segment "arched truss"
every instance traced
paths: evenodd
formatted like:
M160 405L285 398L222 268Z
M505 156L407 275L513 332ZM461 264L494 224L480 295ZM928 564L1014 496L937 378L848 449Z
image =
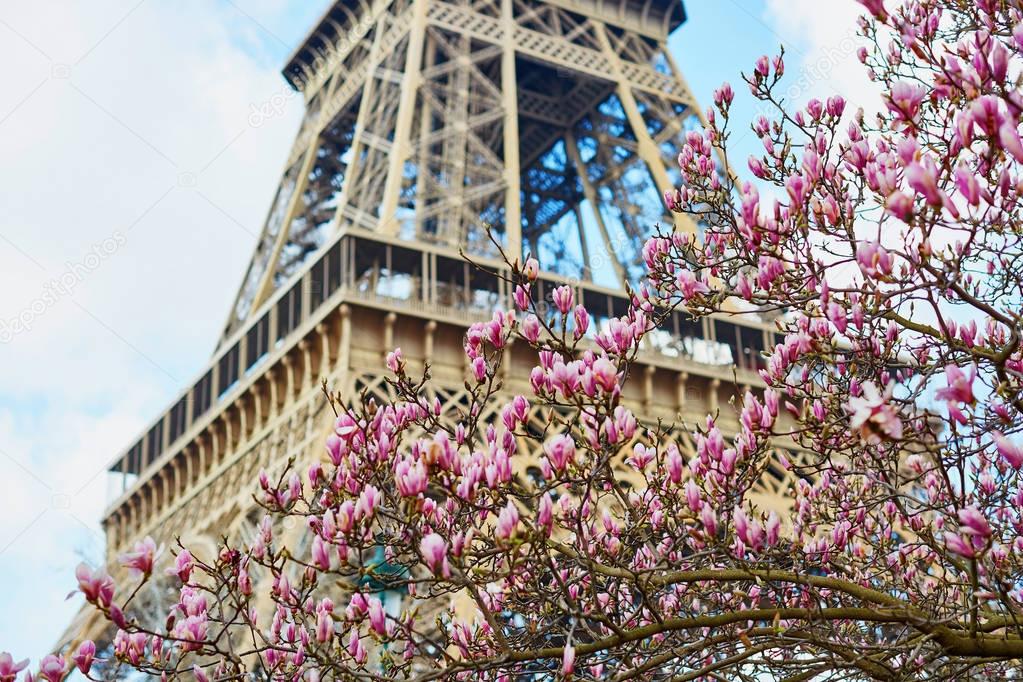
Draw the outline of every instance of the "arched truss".
M494 255L493 236L513 258L528 251L538 257L544 270L616 287L640 277L639 247L658 227L696 228L685 219L666 214L660 196L677 182L673 162L687 129L699 124L698 108L666 49L667 30L682 20L671 5L580 3L577 10L542 0L394 0L359 6L340 3L290 63L285 75L307 96L307 111L224 333L225 339L347 227L360 228L414 242L438 243L479 255Z

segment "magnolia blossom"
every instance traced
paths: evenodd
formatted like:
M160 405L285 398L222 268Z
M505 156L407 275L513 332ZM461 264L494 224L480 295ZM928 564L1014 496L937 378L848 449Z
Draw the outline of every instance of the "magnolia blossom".
M121 565L129 569L132 574L136 576L147 576L151 574L153 570L155 560L162 552L162 546L158 549L155 542L151 537L148 536L142 540L136 543L132 551L121 555L119 558Z
M113 598L115 587L113 579L102 569L91 570L85 563L80 563L76 569L76 575L79 590L84 594L87 601L96 604L101 607L109 607Z
M430 533L422 538L420 545L420 551L427 565L432 572L441 574L445 576L450 575L450 569L447 558L448 546L447 542L437 533Z
M14 682L18 673L26 668L29 663L28 658L19 662L14 662L11 654L5 651L0 653L0 682Z
M183 582L188 582L193 568L193 558L190 550L184 549L176 555L174 567L166 570L167 574L176 576Z
M872 382L865 382L862 387L862 395L851 397L846 406L850 414L850 428L857 432L864 441L871 444L877 444L883 439L898 440L902 438L903 426L897 410L890 402L893 387L890 383L883 395Z
M1015 469L1020 469L1023 465L1023 448L1009 439L998 431L992 433L999 455Z
M80 645L72 660L77 668L83 675L88 675L94 660L96 652L96 648L95 643L91 640L85 640Z
M561 314L566 315L571 311L573 304L573 293L571 287L567 286L561 286L554 289L552 296L555 305Z
M861 270L870 277L886 276L892 273L892 257L885 249L875 242L861 242L857 248L856 257Z
M574 672L575 666L575 648L570 644L566 645L562 656L561 675L565 676L569 676Z
M503 540L507 540L511 538L516 534L520 519L518 510L513 502L509 501L505 507L500 512L497 523L497 536Z
M67 663L62 657L51 654L44 657L40 663L39 676L49 682L61 682L67 669Z
M901 119L908 122L914 121L926 91L921 85L902 81L894 83L891 90L885 98L887 107Z
M574 461L576 450L573 438L567 434L558 434L546 442L543 449L555 471L562 471Z

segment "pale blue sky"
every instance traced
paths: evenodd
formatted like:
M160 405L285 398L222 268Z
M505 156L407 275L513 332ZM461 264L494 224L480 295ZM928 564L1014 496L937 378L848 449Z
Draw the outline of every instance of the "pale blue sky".
M103 556L98 520L106 499L105 467L201 368L211 351L250 256L301 113L301 98L292 97L277 72L326 1L244 0L98 0L88 3L61 0L47 3L6 3L0 10L0 57L6 86L0 90L0 292L0 481L0 614L0 649L35 660L45 653L77 609L81 599L63 600L74 584L73 569L81 556L94 561ZM803 83L792 95L841 93L856 102L856 65L847 41L852 0L832 4L799 0L690 0L688 22L671 38L671 47L698 99L707 106L713 89L785 41L790 74ZM280 112L253 128L249 114L267 102L283 102ZM733 161L742 164L755 145L742 127ZM5 336L3 325L23 316L32 328ZM741 86L738 119L748 120L754 110ZM70 286L56 291L49 282L63 278Z

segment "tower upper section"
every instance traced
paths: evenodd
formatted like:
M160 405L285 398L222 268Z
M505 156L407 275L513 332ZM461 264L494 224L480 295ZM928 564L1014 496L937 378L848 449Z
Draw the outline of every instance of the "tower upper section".
M283 76L296 91L305 91L308 84L315 84L321 71L330 70L332 62L358 40L359 28L373 13L373 7L364 0L339 0L328 9L289 58L282 72ZM686 20L684 3L680 0L543 0L545 4L579 16L598 19L607 24L635 32L657 41L663 41ZM524 9L528 3L514 3Z
M353 231L485 257L534 255L546 272L618 289L641 276L641 243L659 228L696 230L686 219L666 213L661 196L677 184L674 160L688 130L700 124L697 106L666 46L667 35L685 19L682 3L662 0L344 0L333 5L285 67L285 77L305 95L306 112L253 257L227 323L221 346L277 293L320 258L342 235Z

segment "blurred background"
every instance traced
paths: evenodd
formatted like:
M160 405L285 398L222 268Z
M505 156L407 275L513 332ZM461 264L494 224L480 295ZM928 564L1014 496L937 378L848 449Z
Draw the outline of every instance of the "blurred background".
M90 3L50 0L0 5L0 427L0 637L0 649L35 660L47 653L80 605L81 596L65 597L75 586L73 571L79 561L101 562L104 542L98 521L108 498L107 464L176 394L210 356L248 263L301 117L302 103L278 71L330 0L94 0ZM871 103L856 55L852 26L859 7L851 0L687 0L688 19L669 43L698 100L706 107L720 83L731 80L737 91L731 160L741 167L758 146L747 125L758 112L739 76L759 56L785 48L789 101L840 94L854 106Z

